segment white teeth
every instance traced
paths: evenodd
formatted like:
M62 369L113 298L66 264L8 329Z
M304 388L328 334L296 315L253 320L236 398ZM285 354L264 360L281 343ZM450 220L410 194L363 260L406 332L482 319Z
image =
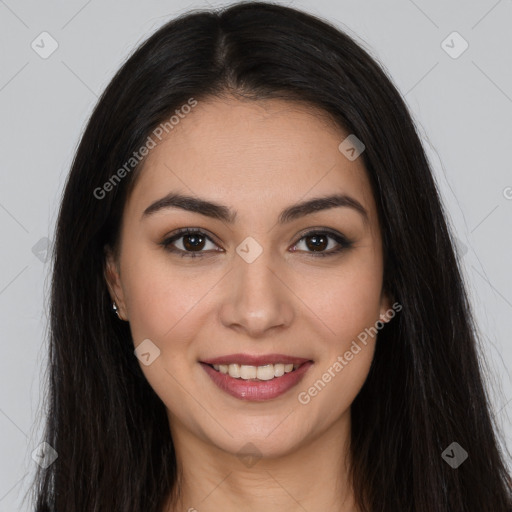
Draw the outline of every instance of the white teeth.
M274 367L274 373L275 377L279 377L285 374L285 365L283 364L275 364Z
M281 363L273 364L269 364L261 366L243 365L234 363L227 365L222 364L218 365L212 365L214 369L224 374L228 374L233 378L240 378L244 380L254 379L265 380L270 380L276 377L280 377L298 368L301 365L295 364L285 364Z
M257 367L257 378L260 380L270 380L274 378L274 366L269 364L270 365L261 366Z
M240 375L243 380L253 379L257 377L257 367L255 366L241 365L240 368Z
M229 375L234 378L241 378L240 364L230 364L228 370Z

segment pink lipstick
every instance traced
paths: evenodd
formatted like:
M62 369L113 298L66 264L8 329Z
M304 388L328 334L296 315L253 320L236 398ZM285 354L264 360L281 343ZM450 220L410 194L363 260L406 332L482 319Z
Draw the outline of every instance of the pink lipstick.
M288 391L300 382L309 368L313 365L313 361L305 358L301 358L279 354L256 355L240 354L233 354L202 360L200 364L215 384L222 390L238 399L252 401L263 401L277 398Z

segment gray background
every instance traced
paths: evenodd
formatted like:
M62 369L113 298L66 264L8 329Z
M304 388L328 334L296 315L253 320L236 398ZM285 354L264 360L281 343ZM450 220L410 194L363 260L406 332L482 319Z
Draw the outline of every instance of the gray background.
M0 0L0 258L0 315L2 339L0 363L0 511L31 510L27 502L21 502L36 466L30 455L40 442L42 425L40 402L43 392L50 262L44 250L53 239L60 195L80 134L97 98L120 65L140 42L171 18L192 8L227 5L214 1L126 1L72 0L36 1ZM421 134L457 237L465 276L483 339L482 351L488 364L494 414L504 431L506 446L511 446L512 383L508 369L512 361L512 272L509 267L512 253L512 171L510 162L512 99L512 0L461 1L391 0L381 1L331 0L295 1L289 4L328 19L357 39L386 69L407 102ZM32 41L48 50L51 42L38 36L46 30L58 43L58 49L45 60L31 48ZM448 36L456 30L470 46L457 59L452 56L462 48L461 41Z

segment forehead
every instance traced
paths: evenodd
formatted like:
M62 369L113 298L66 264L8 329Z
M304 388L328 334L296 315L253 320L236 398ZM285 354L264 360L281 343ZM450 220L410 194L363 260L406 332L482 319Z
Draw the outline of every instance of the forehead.
M284 100L244 101L233 99L214 99L200 102L171 129L147 156L136 184L127 202L126 209L140 214L149 203L173 190L213 200L247 213L289 204L313 196L336 193L349 194L365 205L372 218L374 205L366 170L360 157L351 162L337 147L349 134L338 126L326 112L301 104Z

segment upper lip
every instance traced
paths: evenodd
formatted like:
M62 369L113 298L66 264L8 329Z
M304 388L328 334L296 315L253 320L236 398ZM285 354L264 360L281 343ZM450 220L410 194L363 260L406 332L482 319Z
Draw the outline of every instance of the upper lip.
M221 356L200 361L204 363L214 365L226 364L226 365L239 363L238 364L253 366L262 366L268 364L275 364L279 363L288 364L297 364L299 365L310 361L310 359L286 355L278 354L255 355L245 354L231 354L229 355Z

